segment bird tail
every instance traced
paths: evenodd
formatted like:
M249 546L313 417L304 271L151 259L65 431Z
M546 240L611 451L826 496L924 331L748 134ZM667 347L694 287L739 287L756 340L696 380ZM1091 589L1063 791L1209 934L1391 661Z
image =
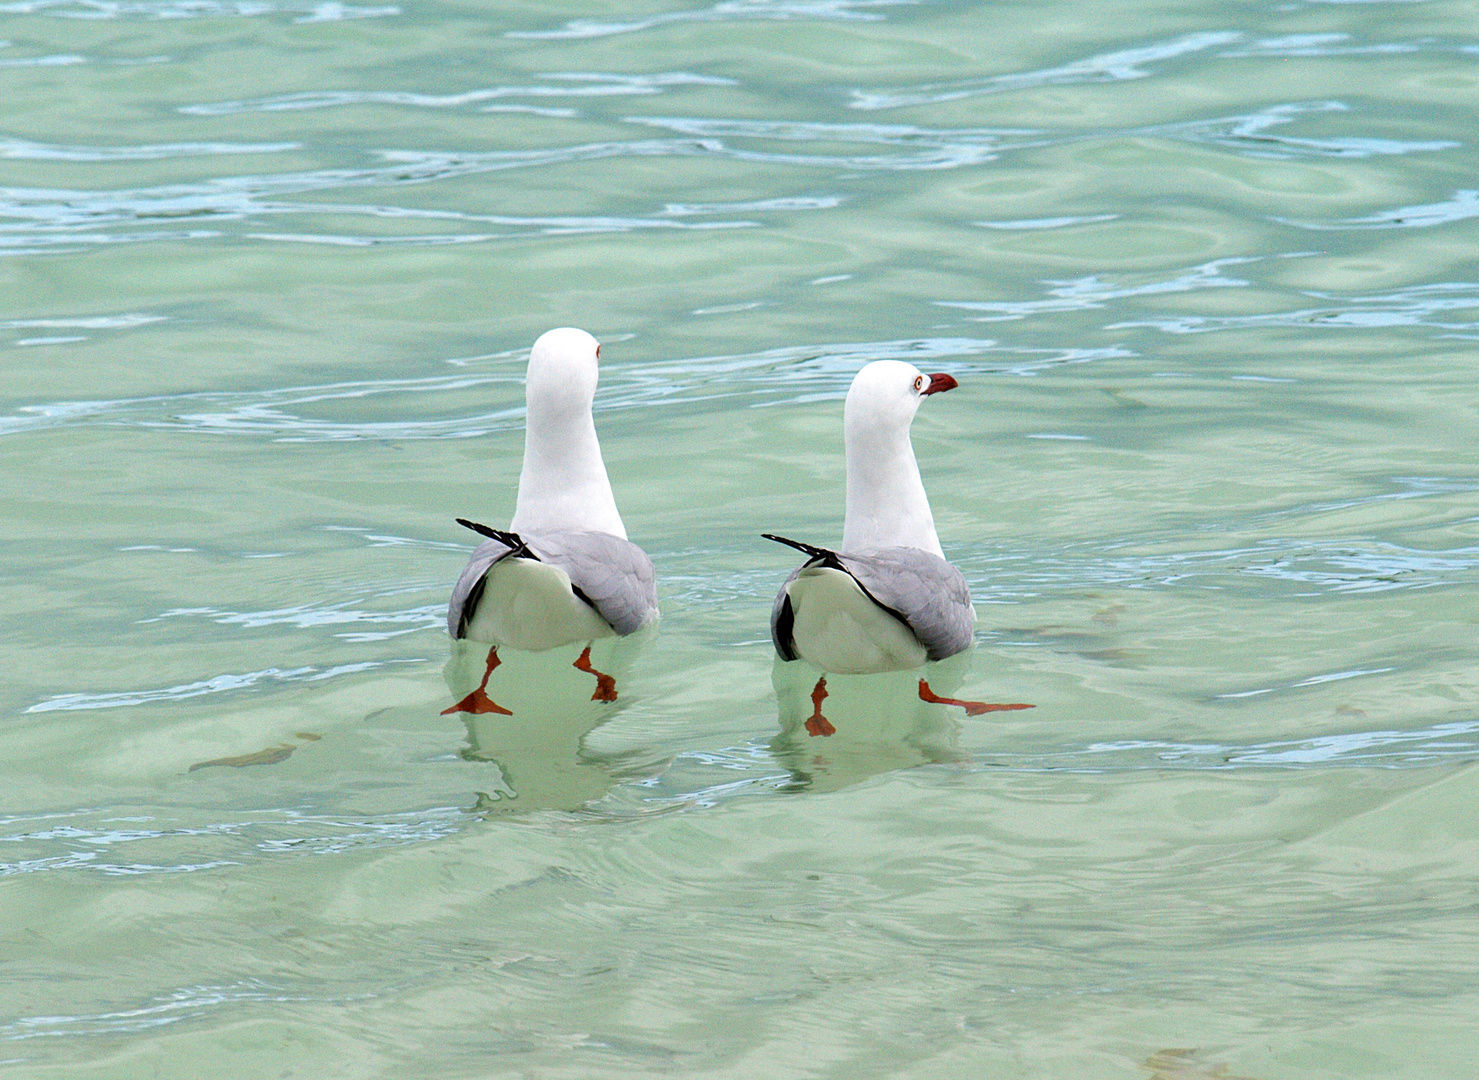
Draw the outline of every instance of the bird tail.
M772 534L761 534L763 538L794 548L814 558L835 559L837 554L832 550Z
M538 561L538 557L528 548L527 544L518 533L495 529L485 525L462 518L455 518L458 524L488 538L496 540L509 548L511 555L529 558Z

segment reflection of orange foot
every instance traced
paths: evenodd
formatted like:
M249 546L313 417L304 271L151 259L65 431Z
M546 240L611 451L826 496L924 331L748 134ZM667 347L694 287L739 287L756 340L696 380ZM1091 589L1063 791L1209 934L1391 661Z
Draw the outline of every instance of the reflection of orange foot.
M1036 707L1032 704L1016 703L989 703L940 697L934 694L925 679L919 679L919 698L925 702L964 707L967 715L975 716L990 712L1020 710Z
M830 736L835 734L836 728L821 714L821 702L829 696L826 689L825 676L821 676L811 694L811 698L813 705L813 714L805 722L805 728L811 736Z
M462 712L478 714L486 714L490 713L506 715L512 715L511 711L498 705L489 698L486 692L487 684L493 671L501 662L497 654L497 645L490 647L485 673L479 686L458 703L442 711L441 715Z
M613 702L617 700L617 694L615 680L613 676L598 671L590 664L590 656L591 648L589 644L573 664L576 669L596 676L597 682L596 689L592 696L592 701Z

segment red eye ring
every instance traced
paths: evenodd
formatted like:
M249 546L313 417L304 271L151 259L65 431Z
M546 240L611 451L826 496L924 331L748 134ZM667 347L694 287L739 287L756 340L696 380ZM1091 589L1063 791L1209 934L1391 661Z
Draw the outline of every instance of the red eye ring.
M917 392L923 389L924 383L923 376L918 376L914 381L914 388Z
M595 354L598 361L600 357L600 346L598 343Z

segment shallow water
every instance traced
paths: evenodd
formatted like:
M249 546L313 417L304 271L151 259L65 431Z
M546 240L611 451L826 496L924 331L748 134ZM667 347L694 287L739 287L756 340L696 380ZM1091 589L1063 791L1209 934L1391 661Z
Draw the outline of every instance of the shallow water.
M1479 46L1471 5L1449 2L999 5L891 0L697 0L590 6L301 0L0 0L0 478L6 511L1 547L0 1058L17 1076L774 1077L1470 1077L1479 1046L1475 870L1479 870L1479 469L1475 468ZM524 351L542 329L573 322L604 340L597 423L627 529L656 561L664 619L657 635L617 656L619 701L602 708L564 654L516 658L496 677L541 724L440 713L482 675L482 655L448 652L445 598L473 540L452 519L508 520L519 466ZM766 626L771 596L795 560L761 530L836 543L841 527L841 398L854 371L884 356L955 374L961 389L929 400L913 430L943 542L979 601L978 648L941 681L968 697L1037 707L976 717L918 702L910 678L833 679L834 737L806 733L808 676L774 666Z

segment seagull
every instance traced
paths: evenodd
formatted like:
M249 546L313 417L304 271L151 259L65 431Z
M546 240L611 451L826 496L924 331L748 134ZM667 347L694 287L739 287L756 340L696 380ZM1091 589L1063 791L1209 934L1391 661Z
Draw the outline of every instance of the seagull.
M572 666L597 677L593 700L616 701L615 679L591 666L589 641L630 634L657 621L658 609L653 565L643 550L629 541L613 496L593 422L592 405L598 379L599 342L585 330L558 327L541 335L531 349L526 378L526 439L515 512L508 531L460 518L458 523L484 536L454 587L448 612L448 633L453 637L491 644L481 685L442 714L461 712L512 714L487 696L487 683L499 662L499 646L538 652L582 641L589 643Z
M787 578L776 597L771 620L772 640L782 661L806 660L824 672L812 692L813 715L805 724L811 735L831 735L836 731L820 710L826 696L826 674L861 674L915 669L971 648L976 617L964 575L945 560L910 440L910 424L925 397L957 388L957 380L945 373L925 374L902 360L879 360L866 365L855 376L845 401L846 511L841 550L834 550L766 533L763 537L802 551L808 560ZM922 701L965 707L967 714L1031 708L1028 704L996 704L937 697L922 677L917 691Z

